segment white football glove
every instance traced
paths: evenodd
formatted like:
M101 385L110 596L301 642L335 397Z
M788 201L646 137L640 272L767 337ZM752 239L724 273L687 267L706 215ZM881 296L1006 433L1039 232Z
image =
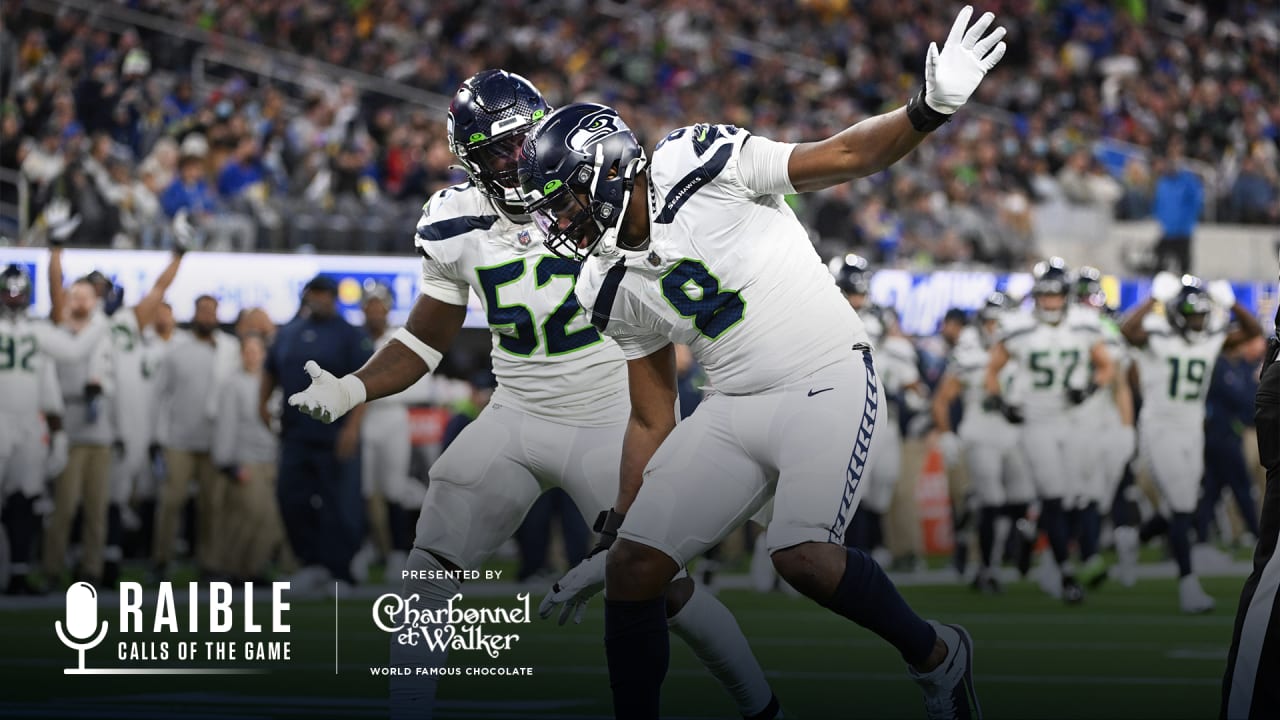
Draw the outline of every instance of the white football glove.
M49 238L49 243L54 246L60 246L72 235L82 222L80 215L73 215L71 205L66 199L58 198L50 202L44 210L43 215Z
M1232 308L1236 302L1236 297L1230 282L1223 280L1219 280L1208 283L1207 290L1208 294L1214 303L1224 308Z
M544 619L548 618L558 605L564 604L558 620L559 625L563 626L572 613L575 625L581 623L589 599L604 588L607 551L601 551L591 555L570 570L557 582L552 587L539 605L539 616Z
M1161 303L1166 303L1176 298L1182 287L1182 283L1180 279L1172 273L1165 271L1161 271L1153 279L1151 290L1151 297Z
M311 378L311 384L306 390L292 395L288 398L288 403L306 415L325 423L332 423L358 405L366 400L366 389L362 381L353 375L348 375L338 378L326 371L321 369L315 361L307 361L303 368Z
M936 43L930 43L926 59L925 78L925 100L929 107L942 114L953 114L969 99L984 77L1004 56L1007 46L1001 41L1006 33L1005 27L998 27L990 33L986 32L995 18L991 12L984 13L966 32L974 8L966 4L957 17L940 53Z
M69 460L69 439L65 431L57 431L49 434L49 448L45 466L45 474L47 478L53 479L59 476L65 469Z

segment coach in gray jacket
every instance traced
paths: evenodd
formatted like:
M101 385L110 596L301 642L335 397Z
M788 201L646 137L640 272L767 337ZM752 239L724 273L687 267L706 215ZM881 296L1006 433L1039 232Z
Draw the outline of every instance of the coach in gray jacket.
M172 343L159 367L156 385L160 422L156 432L164 447L168 473L157 502L153 557L157 577L163 579L167 574L180 519L193 480L197 482L196 557L201 575L208 576L218 573L219 523L222 513L225 487L211 456L214 421L210 400L219 390L219 380L229 375L226 365L239 355L237 339L218 329L217 300L205 294L197 299L190 332Z

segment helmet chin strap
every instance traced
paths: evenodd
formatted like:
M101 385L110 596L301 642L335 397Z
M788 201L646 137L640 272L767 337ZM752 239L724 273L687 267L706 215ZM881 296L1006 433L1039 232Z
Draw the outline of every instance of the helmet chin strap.
M646 165L644 156L633 160L622 170L623 194L617 213L611 225L607 227L592 215L601 234L591 254L599 255L612 254L617 250L617 241L622 222L622 217L628 207L636 178ZM601 190L601 184L607 180L603 171L604 156L602 144L596 144L593 168L593 197Z

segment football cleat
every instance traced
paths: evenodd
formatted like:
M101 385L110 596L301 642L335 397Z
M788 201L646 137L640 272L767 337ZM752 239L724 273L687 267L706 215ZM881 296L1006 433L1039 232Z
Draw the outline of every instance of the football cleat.
M908 667L909 674L921 687L924 693L926 716L930 720L976 720L982 717L980 706L975 690L972 676L973 658L973 643L969 633L961 626L929 621L948 648L947 656L938 667L927 673L920 673Z
M1082 587L1075 577L1070 575L1064 575L1062 579L1061 591L1061 595L1064 602L1069 605L1078 605L1084 602L1084 591Z
M1192 574L1179 579L1179 601L1181 611L1188 614L1200 614L1212 611L1216 605L1215 600L1204 591L1196 575Z
M1120 526L1114 530L1114 539L1118 562L1116 567L1118 580L1123 587L1132 587L1136 582L1136 573L1139 555L1139 534L1136 528L1128 526Z

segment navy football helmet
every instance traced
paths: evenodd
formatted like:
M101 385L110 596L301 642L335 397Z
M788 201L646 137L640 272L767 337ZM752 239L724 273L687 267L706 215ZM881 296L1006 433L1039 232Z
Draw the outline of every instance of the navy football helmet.
M487 196L512 210L523 211L523 203L518 184L515 157L529 130L549 113L550 109L539 91L524 77L501 70L492 69L479 72L462 83L450 104L447 123L449 147L473 181Z
M20 315L26 311L31 299L31 280L26 271L21 266L10 263L0 275L0 310L13 315Z
M998 321L1002 314L1014 307L1014 303L1005 293L996 291L990 294L985 301L983 306L978 310L977 315L979 322Z
M1087 306L1100 309L1106 307L1107 303L1106 295L1101 284L1101 272L1096 268L1088 266L1082 266L1077 273L1075 285L1075 297L1078 302Z
M862 256L853 253L834 259L828 265L840 290L847 295L868 295L870 291L870 283L871 273L868 261Z
M1067 308L1066 301L1074 280L1064 260L1058 256L1035 264L1033 271L1034 280L1031 293L1035 304L1033 314L1041 321L1052 324L1060 322L1065 316ZM1051 300L1047 298L1059 298L1059 300Z
M1191 275L1182 275L1182 287L1176 296L1164 306L1166 315L1171 326L1185 337L1194 339L1204 331L1208 315L1213 306L1212 300L1199 278Z
M590 255L611 252L616 246L618 233L637 177L647 164L645 152L629 128L611 107L588 103L575 103L556 110L529 134L519 154L519 181L533 219L546 236L545 245L557 256L580 261Z

